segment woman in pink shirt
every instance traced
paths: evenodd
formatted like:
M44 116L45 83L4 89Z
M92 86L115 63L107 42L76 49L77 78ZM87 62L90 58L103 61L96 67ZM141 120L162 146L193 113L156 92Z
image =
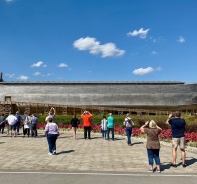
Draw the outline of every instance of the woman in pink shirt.
M48 122L45 127L45 135L46 133L49 148L49 152L48 155L56 155L56 141L59 135L59 131L58 127L56 123L54 123L52 118L48 118Z

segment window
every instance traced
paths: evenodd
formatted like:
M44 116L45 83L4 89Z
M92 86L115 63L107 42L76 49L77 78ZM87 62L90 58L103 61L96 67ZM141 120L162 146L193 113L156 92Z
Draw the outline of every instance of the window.
M5 101L11 101L11 96L5 96Z

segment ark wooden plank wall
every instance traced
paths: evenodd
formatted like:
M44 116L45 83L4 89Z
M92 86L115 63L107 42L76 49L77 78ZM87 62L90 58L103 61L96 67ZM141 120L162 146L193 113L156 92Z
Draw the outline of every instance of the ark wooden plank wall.
M107 107L132 108L155 109L168 109L179 108L184 110L187 109L197 109L197 83L169 82L5 82L1 81L0 84L0 101L7 101L7 99L11 101L20 102L38 103L49 104L53 104L71 106L84 106Z

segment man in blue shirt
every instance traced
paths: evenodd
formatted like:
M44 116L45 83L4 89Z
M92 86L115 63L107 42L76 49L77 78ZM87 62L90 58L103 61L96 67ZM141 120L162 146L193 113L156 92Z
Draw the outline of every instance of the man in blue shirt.
M114 140L114 116L113 118L112 113L108 114L110 115L107 119L108 124L107 125L107 137L109 141L109 134L111 130L112 134L112 140Z
M31 135L32 137L36 137L37 135L37 129L36 124L37 126L38 118L37 119L36 115L32 114L31 121Z
M15 125L16 130L16 134L19 135L20 126L21 118L21 117L18 111L17 111L15 116L17 119L17 121Z
M176 111L174 115L175 116L173 119L172 115L173 116L172 114L170 114L168 119L167 119L166 123L171 125L172 135L172 151L173 163L170 165L173 167L177 167L176 162L177 154L177 150L178 146L180 147L182 160L182 166L185 167L186 167L185 160L186 155L185 150L185 135L184 135L186 123L185 120L180 118L181 114L179 111Z

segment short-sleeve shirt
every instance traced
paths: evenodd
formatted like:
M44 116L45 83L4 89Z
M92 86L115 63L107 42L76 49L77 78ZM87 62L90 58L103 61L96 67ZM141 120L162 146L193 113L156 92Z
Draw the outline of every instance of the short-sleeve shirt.
M31 118L31 123L35 125L37 124L38 120L38 118L34 116Z
M45 119L45 121L48 121L49 118L52 118L53 122L54 120L55 114L49 114Z
M78 127L78 125L80 122L78 118L72 118L70 122L71 126L74 127Z
M110 115L107 119L108 124L107 125L108 128L114 128L114 118L111 116Z
M174 138L178 138L185 137L184 133L186 124L185 120L180 118L174 118L169 120L169 124L171 125L172 133L172 137Z
M45 128L45 132L48 134L58 134L59 130L57 124L53 122L46 124Z
M159 149L160 147L159 137L158 136L161 132L161 130L156 128L149 128L151 129L147 128L144 128L144 133L148 134L147 135L147 141L146 148L149 149Z
M7 120L9 125L15 125L16 121L17 123L17 119L14 115L10 115L5 119Z
M91 121L92 115L84 114L85 115L81 115L81 117L83 120L84 126L90 127L91 125Z

